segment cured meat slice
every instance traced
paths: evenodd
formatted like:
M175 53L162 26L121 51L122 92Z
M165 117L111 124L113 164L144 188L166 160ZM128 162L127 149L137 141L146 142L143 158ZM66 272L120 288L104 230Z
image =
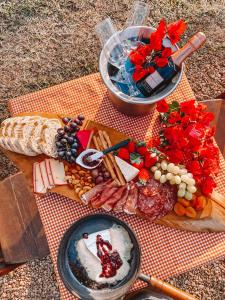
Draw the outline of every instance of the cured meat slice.
M105 187L99 198L96 199L96 201L91 201L91 204L93 208L98 208L102 206L118 189L119 188L117 183L114 180L107 185Z
M85 205L86 203L86 205L90 203L92 199L94 199L101 194L108 182L104 182L100 184L99 184L92 188L92 189L81 196L81 200Z
M123 212L123 208L127 200L128 194L129 194L130 186L128 183L126 186L126 190L124 192L122 196L116 204L114 205L113 210L116 212Z
M150 220L153 221L159 218L164 216L172 210L174 205L176 201L176 188L166 183L163 184L159 182L152 178L148 182L146 186L139 186L139 195L137 205L139 212Z
M122 210L128 214L135 214L136 212L137 203L138 197L138 188L137 188L135 183L132 182L130 185L130 188L128 196L125 204Z
M107 200L102 206L103 209L107 211L111 211L116 203L120 200L123 194L127 189L127 187L125 186L121 186L123 187L119 187L116 192L112 195L112 197Z

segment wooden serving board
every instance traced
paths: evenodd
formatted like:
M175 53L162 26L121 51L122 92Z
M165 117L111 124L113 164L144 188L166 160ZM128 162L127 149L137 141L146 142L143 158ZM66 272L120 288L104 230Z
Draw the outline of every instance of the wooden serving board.
M191 231L214 232L218 232L225 231L225 197L215 192L212 195L211 200L210 200L198 219L192 219L185 217L181 217L177 216L174 212L172 212L159 220L156 221L157 224L163 225L183 230ZM3 151L17 166L24 174L27 180L29 187L33 190L33 176L32 171L33 163L38 161L39 162L46 158L45 154L34 157L26 156L12 152L3 149ZM86 121L83 126L83 128L88 129L93 128L95 131L100 130L105 130L108 134L113 144L118 142L127 138L126 135L102 124L91 121ZM79 202L81 202L79 198L75 193L74 190L65 185L66 186L57 186L50 191L64 196ZM31 113L23 113L19 116L26 115L39 115L43 117L54 118L60 118L63 116L59 114L39 113L41 112Z

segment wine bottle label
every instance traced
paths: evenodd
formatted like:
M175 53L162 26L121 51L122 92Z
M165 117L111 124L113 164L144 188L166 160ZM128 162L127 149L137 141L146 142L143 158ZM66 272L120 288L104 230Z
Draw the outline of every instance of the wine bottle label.
M163 82L164 79L163 78L156 70L155 72L148 76L145 80L147 83L151 88L152 89L153 89L159 85L159 84Z

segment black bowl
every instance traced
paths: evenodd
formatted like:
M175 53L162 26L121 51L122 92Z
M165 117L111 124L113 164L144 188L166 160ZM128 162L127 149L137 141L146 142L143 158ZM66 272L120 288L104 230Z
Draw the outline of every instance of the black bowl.
M66 287L71 293L83 299L89 300L93 299L93 293L98 292L87 287L76 277L76 271L78 272L82 268L78 259L76 249L74 246L76 241L80 240L84 232L89 234L110 228L115 224L122 226L128 233L130 237L133 247L131 254L130 268L129 272L126 277L115 285L110 287L110 292L112 292L112 299L117 290L124 289L125 293L127 291L127 287L131 285L134 281L139 273L141 257L141 253L138 241L134 233L128 225L114 216L103 214L95 214L93 215L89 215L80 219L73 224L65 233L61 241L58 252L58 256L57 265L60 276ZM108 287L106 291L109 291Z

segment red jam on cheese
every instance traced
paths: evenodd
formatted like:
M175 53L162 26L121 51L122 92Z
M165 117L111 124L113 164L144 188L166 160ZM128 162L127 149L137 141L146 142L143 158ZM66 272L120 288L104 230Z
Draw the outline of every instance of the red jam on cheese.
M96 239L97 253L98 256L101 261L102 268L102 272L100 275L100 277L110 278L116 275L117 271L122 265L123 263L121 258L119 254L116 250L112 251L112 245L107 241L103 240L103 239L101 235L97 235Z

